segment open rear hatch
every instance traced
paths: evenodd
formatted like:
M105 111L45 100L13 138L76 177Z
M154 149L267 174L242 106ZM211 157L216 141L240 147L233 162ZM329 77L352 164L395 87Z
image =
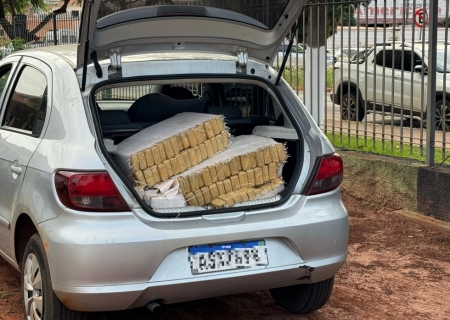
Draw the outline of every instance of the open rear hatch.
M120 0L106 0L102 1L84 1L80 34L80 40L77 55L77 70L92 62L95 58L102 59L112 56L156 52L201 52L220 53L236 55L237 51L243 51L251 58L270 64L277 54L279 45L286 36L300 14L307 0L269 0L265 1L219 0L199 0L195 1L173 0L172 4L158 5L147 5L153 1L141 0L134 1Z

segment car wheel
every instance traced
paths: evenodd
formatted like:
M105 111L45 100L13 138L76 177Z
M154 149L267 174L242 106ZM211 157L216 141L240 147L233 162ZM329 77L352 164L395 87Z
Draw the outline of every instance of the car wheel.
M333 287L334 281L334 277L317 283L297 285L286 287L271 289L270 292L276 303L288 311L295 313L308 313L319 309L327 303L330 297Z
M435 123L436 130L443 130L444 126L446 132L450 132L450 101L448 100L440 100L436 102Z
M83 320L88 319L87 314L70 310L64 306L54 293L52 289L50 273L44 247L41 239L37 233L30 238L25 250L22 266L22 283L23 303L25 319L30 320L49 320L53 319L58 320L68 319L79 320Z
M351 91L352 92L347 92L342 96L341 105L341 116L343 120L360 121L364 119L365 114L363 109L361 106L361 101L357 99L355 92Z

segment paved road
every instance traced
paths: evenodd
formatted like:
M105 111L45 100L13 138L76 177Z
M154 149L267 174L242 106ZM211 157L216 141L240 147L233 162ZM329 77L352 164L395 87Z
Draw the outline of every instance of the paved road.
M326 102L326 117L321 126L324 131L331 132L342 133L346 135L350 134L355 136L380 139L387 141L403 142L405 144L426 147L426 121L422 121L417 117L412 118L408 117L401 118L400 116L386 112L384 115L379 112L374 113L371 109L372 105L368 105L369 113L362 122L349 121L341 119L340 110L340 106L333 103L327 95ZM450 132L446 132L444 136L443 131L436 131L435 147L450 149ZM299 98L303 100L303 92L299 91Z

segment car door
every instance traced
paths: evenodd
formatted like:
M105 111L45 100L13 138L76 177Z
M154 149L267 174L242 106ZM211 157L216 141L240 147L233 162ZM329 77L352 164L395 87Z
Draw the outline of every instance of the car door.
M426 101L423 101L424 91L426 90L427 76L419 72L414 72L414 67L418 65L422 65L422 60L417 53L405 48L404 50L398 50L398 56L397 67L395 73L395 91L394 95L395 105L399 108L403 106L405 113L409 113L412 107L412 111L420 112L421 109L425 110L424 106Z
M375 80L375 90L373 93L375 96L375 100L377 104L388 106L392 105L392 89L395 60L395 51L389 48L381 50L377 53L375 60L375 67L374 71L373 76ZM374 98L370 97L368 98L371 100Z
M10 79L8 92L2 96L2 105L0 117L0 219L2 227L0 227L0 250L9 257L12 253L12 236L10 226L12 220L17 197L20 190L27 166L41 139L48 105L47 90L48 83L51 83L51 70L47 65L35 59L24 57L15 68L14 77Z

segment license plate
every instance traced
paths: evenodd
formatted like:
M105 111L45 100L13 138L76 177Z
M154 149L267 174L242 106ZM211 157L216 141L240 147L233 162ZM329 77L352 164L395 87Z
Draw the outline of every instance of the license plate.
M266 244L264 240L255 240L253 241L246 241L222 244L217 244L194 246L188 247L188 258L190 265L192 275L214 272L248 268L256 266L265 266L269 265Z

